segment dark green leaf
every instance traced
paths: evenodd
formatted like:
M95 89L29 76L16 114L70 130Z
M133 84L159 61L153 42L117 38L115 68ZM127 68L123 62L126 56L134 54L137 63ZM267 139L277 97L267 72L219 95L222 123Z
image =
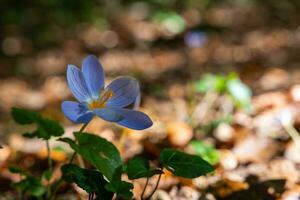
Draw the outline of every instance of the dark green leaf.
M105 185L105 189L109 191L113 192L117 194L117 196L121 197L125 199L132 199L133 194L132 194L131 190L133 189L133 184L121 180L122 170L122 166L119 166L115 171L110 182Z
M10 172L13 173L22 174L26 175L27 174L26 171L19 167L15 166L10 166L9 169Z
M46 190L44 186L41 183L39 179L30 176L23 180L14 184L14 186L22 191L27 193L31 195L31 196L40 197L44 194Z
M11 111L12 115L12 116L17 123L24 125L32 124L36 122L36 118L38 117L36 113L34 112L22 109L13 107Z
M213 171L214 169L209 163L201 158L201 157L194 155L187 154L182 152L171 149L165 149L161 152L160 156L160 160L163 166L174 174L174 175L189 178L195 178Z
M150 177L156 174L164 173L161 170L157 169L150 169L149 162L149 161L142 157L136 157L128 161L126 170L128 177L131 180L146 177Z
M30 137L28 138L36 137L41 138L47 140L52 136L61 136L64 132L63 127L57 122L43 117L37 113L23 109L17 108L12 108L12 115L15 121L20 124L25 125L32 124L36 124L38 128L34 131L30 133L28 132L23 135L26 137Z
M33 138L38 137L37 133L39 132L35 131L33 132L27 132L23 134L23 137L30 138L30 139Z
M67 164L62 167L62 171L63 175L62 177L66 182L71 183L75 183L80 187L90 194L95 192L97 196L104 200L111 200L113 195L113 193L106 190L104 187L107 183L108 182L104 180L103 175L99 172L95 170L83 169L75 165L71 164Z
M62 126L56 121L45 118L40 118L38 123L39 127L49 135L52 136L57 136L55 137L61 136L64 132L64 130Z
M59 140L66 142L78 153L85 159L95 166L108 180L111 180L114 173L115 169L122 165L121 157L117 148L110 142L103 138L99 136L87 133L76 132L74 133L79 145L77 145L71 139L65 138Z
M47 180L49 181L52 177L53 173L52 174L52 170L48 169L50 170L48 170L43 173L43 177Z
M75 138L76 137L79 144L79 153L87 160L91 163L94 164L97 169L109 180L111 179L113 174L116 169L117 168L122 165L122 163L120 155L118 150L112 143L101 137L96 135L86 133L82 133L78 132L79 133L75 133Z

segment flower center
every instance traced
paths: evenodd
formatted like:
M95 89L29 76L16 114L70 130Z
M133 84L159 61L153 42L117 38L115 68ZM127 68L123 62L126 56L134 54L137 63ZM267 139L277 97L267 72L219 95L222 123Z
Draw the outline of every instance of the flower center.
M93 100L88 104L88 108L92 110L93 109L95 109L104 108L106 103L113 95L113 91L111 90L101 90L98 99Z

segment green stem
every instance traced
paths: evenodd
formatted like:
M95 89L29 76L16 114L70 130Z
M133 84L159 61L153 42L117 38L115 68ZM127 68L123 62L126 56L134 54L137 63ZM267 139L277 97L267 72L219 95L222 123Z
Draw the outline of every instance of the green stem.
M18 193L18 196L20 200L23 199L23 193L22 189L17 189ZM20 181L22 181L22 174L19 174L20 178Z
M51 171L52 169L52 165L51 152L49 140L46 140L47 151L48 155L47 154L48 160L48 167Z
M23 196L23 191L20 189L18 189L18 196L20 200L23 199L24 199Z
M79 132L83 132L85 128L86 128L89 123L89 122L85 124L84 124L79 131Z
M194 126L198 126L202 124L204 120L207 116L211 110L219 96L219 94L218 93L209 91L210 92L206 92L204 96L201 100L200 103L197 104L194 111L191 116L191 122Z
M147 200L151 200L149 199L153 196L159 185L159 183L161 179L162 173L160 173L158 179L154 188L150 195L145 199ZM162 167L161 170L163 170Z
M62 176L57 182L55 186L56 186L53 193L52 194L49 199L52 200L56 199L55 198L55 196L58 190L63 183L63 181ZM72 164L73 161L75 156L76 156L76 154L78 153L74 152L71 157L68 163L68 164ZM85 128L86 128L89 123L88 121L88 123L84 124L79 131L79 132L83 132ZM75 141L77 141L76 139L75 137Z
M77 152L73 152L73 153L70 159L69 163L70 165L73 161L75 157L76 153Z
M74 152L71 157L71 158L69 162L69 164L73 164L72 163L74 159L77 154L77 152ZM85 124L84 124L78 132L82 133L89 123L89 122ZM75 143L77 141L75 137ZM79 161L81 159L82 161L82 158L79 158ZM85 166L81 166L79 167L83 167Z
M52 165L51 152L49 140L46 140L47 153L48 161L48 170L51 171L52 174ZM51 187L50 180L48 180L47 191L46 196L47 194L47 198L49 198L51 195Z
M141 194L141 200L145 199L143 198L144 196L144 194L148 185L149 181L149 177L147 177L145 185Z
M55 187L51 197L49 198L50 200L54 200L57 192L61 185L62 185L63 181L63 180L61 177L56 183L55 185L57 186Z

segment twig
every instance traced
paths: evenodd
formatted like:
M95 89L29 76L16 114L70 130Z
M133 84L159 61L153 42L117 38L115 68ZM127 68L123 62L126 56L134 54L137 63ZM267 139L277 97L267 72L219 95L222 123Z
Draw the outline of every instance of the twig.
M294 126L289 123L287 124L283 124L284 129L285 129L295 143L296 145L300 145L300 136L296 129L295 130Z
M149 181L149 177L147 177L145 185L141 194L141 200L145 199L143 198L144 196L144 194L148 185Z
M195 110L192 114L192 123L196 125L203 123L203 121L206 117L210 110L213 106L219 95L215 92L209 92L211 91L207 92L206 92L203 98L202 98L200 103L196 106Z
M160 180L162 175L162 173L160 173L158 179L154 188L150 195L145 199L147 200L151 200L149 199L153 196L159 185ZM161 170L163 170L162 168Z

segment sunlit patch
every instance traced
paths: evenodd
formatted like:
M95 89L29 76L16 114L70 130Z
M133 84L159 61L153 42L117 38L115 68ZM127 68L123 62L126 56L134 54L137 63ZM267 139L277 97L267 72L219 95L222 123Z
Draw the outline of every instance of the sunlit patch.
M93 100L88 104L88 108L91 109L95 109L104 108L106 103L113 95L113 91L111 90L101 90L100 93L99 98L95 100Z

